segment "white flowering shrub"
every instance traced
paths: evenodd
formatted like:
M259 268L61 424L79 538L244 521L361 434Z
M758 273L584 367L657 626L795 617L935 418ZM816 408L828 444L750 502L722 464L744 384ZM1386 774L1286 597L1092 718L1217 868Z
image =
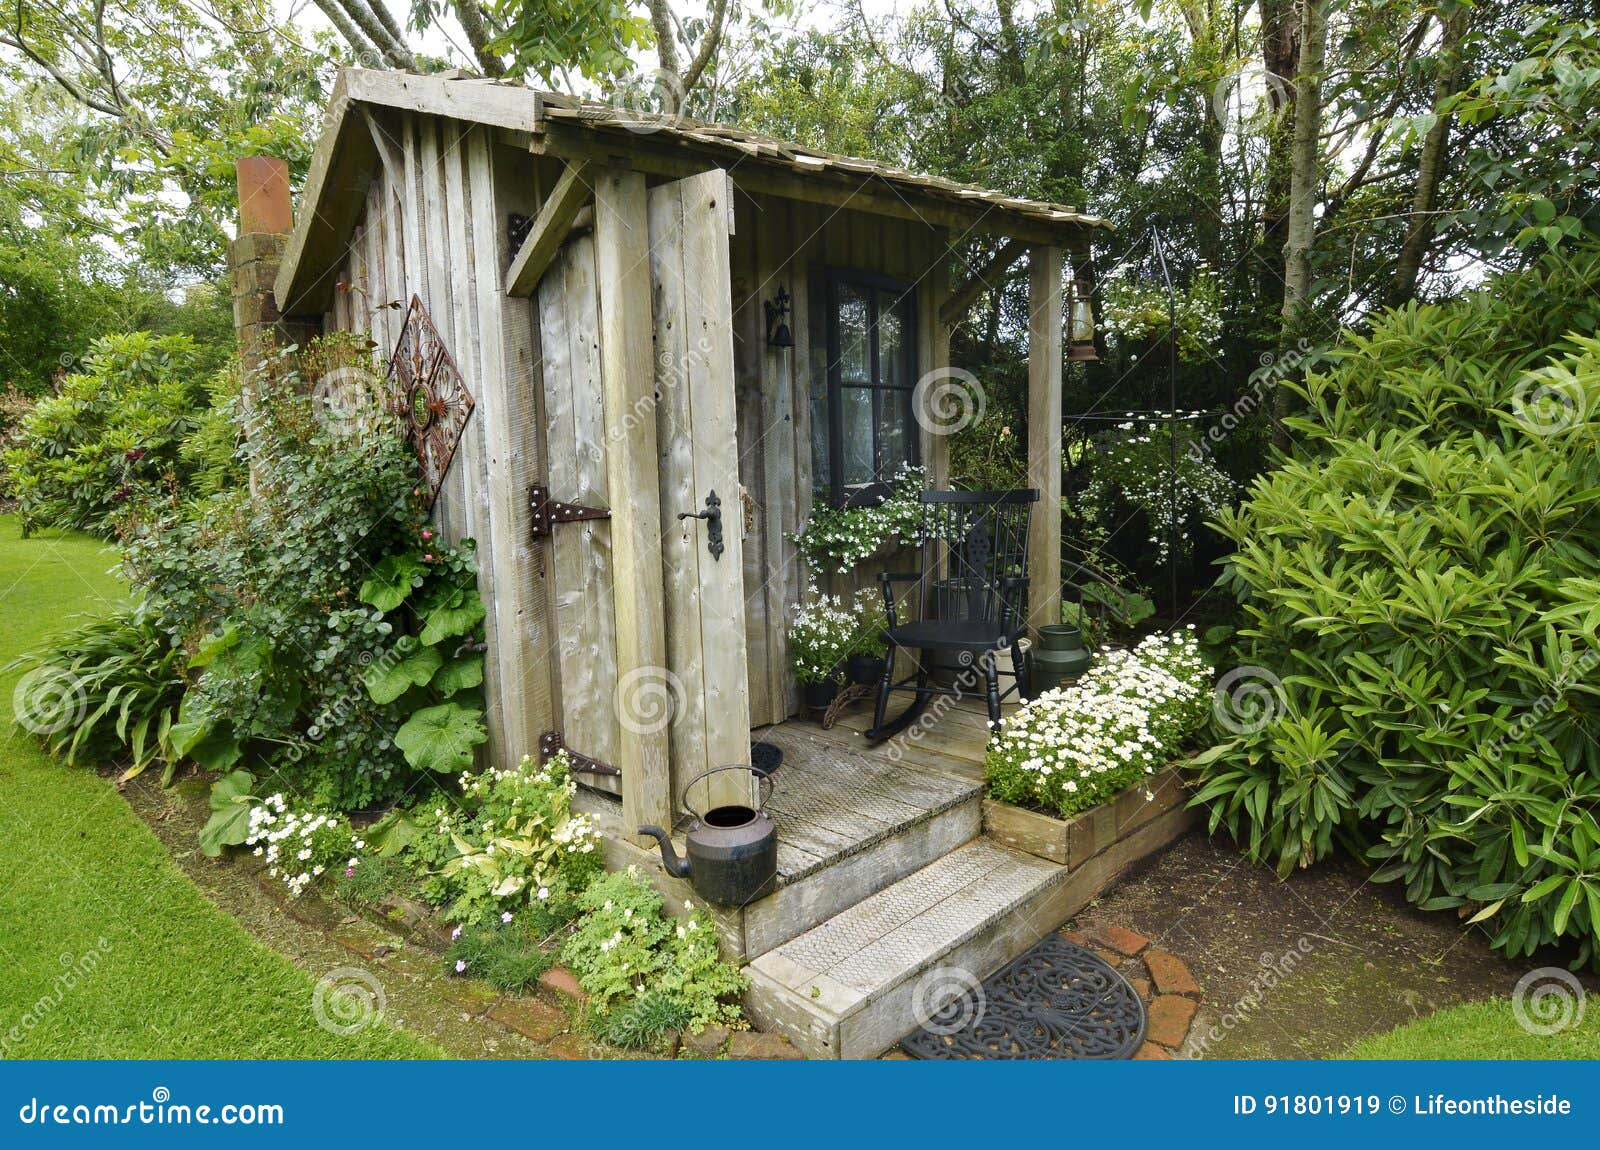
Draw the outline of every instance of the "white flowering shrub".
M696 1032L711 1024L738 1025L743 1019L737 1002L747 983L742 973L721 959L716 931L703 913L672 920L663 914L663 897L634 867L597 878L578 900L584 913L561 950L561 961L570 968L589 997L588 1007L595 1022L605 1019L632 1013L642 1005Z
M928 508L920 502L920 496L927 483L923 468L903 464L895 474L892 493L877 505L858 507L833 507L823 503L816 504L808 521L799 532L790 536L813 571L832 570L846 574L890 542L919 544L929 526Z
M569 777L569 761L562 751L540 766L527 756L515 767L462 775L463 810L453 812L439 805L434 811L432 833L448 838L453 853L442 869L442 894L451 900L448 913L456 922L481 923L523 906L567 902L602 869L598 832L589 815L573 812L571 802L577 786Z
M1238 491L1235 481L1216 466L1211 454L1196 449L1197 432L1191 421L1181 421L1173 428L1163 418L1132 418L1117 425L1087 458L1088 476L1073 501L1083 540L1104 547L1135 512L1142 512L1150 549L1158 563L1168 561L1174 539L1180 556L1191 554L1198 525L1213 519L1232 507ZM1176 483L1174 484L1172 437L1177 435Z
M860 646L866 622L866 600L859 594L853 605L847 606L841 597L822 594L814 583L809 586L805 599L793 607L788 636L790 661L797 679L802 683L822 682L840 677L844 661ZM871 593L877 593L875 588L867 588Z
M269 875L282 881L291 896L297 898L326 873L335 868L346 870L354 867L365 844L341 815L291 810L283 793L268 797L250 810L245 845L268 864Z
M1134 650L1109 653L1071 687L1048 691L1008 717L991 743L984 763L989 796L1013 804L1046 810L1066 817L1106 801L1168 764L1185 742L1204 725L1209 711L1213 670L1202 657L1192 630L1148 636Z

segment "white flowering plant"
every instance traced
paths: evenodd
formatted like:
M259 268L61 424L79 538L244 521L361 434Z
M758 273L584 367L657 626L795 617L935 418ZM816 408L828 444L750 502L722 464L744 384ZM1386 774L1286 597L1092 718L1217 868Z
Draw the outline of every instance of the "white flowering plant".
M1210 453L1194 449L1198 437L1192 419L1181 419L1174 428L1163 418L1131 415L1102 438L1099 447L1086 456L1088 476L1073 499L1073 509L1081 523L1081 536L1090 545L1103 546L1134 511L1142 512L1150 547L1159 563L1168 561L1175 538L1177 552L1184 557L1192 552L1195 525L1213 520L1232 506L1238 490L1235 481L1217 467ZM1174 435L1178 439L1175 470L1172 446Z
M704 914L694 913L675 919L664 915L664 899L635 866L598 877L578 900L584 913L561 949L561 961L571 969L589 998L588 1007L595 1022L630 1011L642 1002L671 1007L663 1015L678 1017L685 1028L697 1032L712 1024L743 1025L738 999L748 984L738 969L722 960L715 928Z
M1207 723L1213 668L1204 661L1192 628L1175 632L1148 636L1131 651L1110 652L1071 687L1047 691L1009 716L991 742L985 760L986 787L991 798L1068 817L1106 801L1142 781L1172 761L1185 742Z
M876 505L834 507L818 503L802 529L790 536L813 571L832 571L846 574L891 542L919 544L931 526L928 509L919 499L926 485L925 471L917 466L902 464L893 478L890 494Z
M569 776L569 760L560 751L541 766L525 756L517 766L461 776L463 808L455 813L442 806L435 808L432 833L447 838L454 852L441 870L442 893L452 900L447 912L454 921L469 924L481 923L522 908L567 903L604 867L598 850L600 836L589 815L573 812L571 802L577 788Z
M1136 278L1120 278L1106 285L1102 292L1103 319L1108 336L1131 348L1138 348L1156 340L1164 340L1175 324L1178 354L1185 360L1198 360L1215 356L1222 333L1221 296L1215 277L1202 273L1187 287L1177 289L1170 303L1164 286Z
M847 606L842 597L822 594L813 583L808 589L805 599L793 607L788 636L789 652L792 669L800 683L818 683L840 678L845 659L855 651L862 638L861 600L859 595L854 605Z
M282 792L267 797L250 810L245 845L268 864L268 874L283 883L291 897L297 898L329 871L352 869L366 844L342 815L293 810Z

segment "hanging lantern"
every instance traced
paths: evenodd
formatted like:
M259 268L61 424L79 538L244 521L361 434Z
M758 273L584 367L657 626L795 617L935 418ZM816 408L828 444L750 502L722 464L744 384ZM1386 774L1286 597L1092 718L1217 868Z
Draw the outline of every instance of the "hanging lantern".
M1072 361L1095 362L1098 358L1095 346L1093 312L1091 303L1092 285L1088 279L1076 276L1070 283L1070 289L1067 312L1068 342L1067 358Z

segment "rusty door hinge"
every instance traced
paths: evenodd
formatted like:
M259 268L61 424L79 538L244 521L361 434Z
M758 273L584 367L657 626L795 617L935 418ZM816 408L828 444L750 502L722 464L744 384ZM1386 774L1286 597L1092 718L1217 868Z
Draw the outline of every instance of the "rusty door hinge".
M610 519L611 511L607 508L597 508L550 500L548 487L536 484L528 488L529 501L533 516L531 535L535 538L541 538L549 535L553 525L559 523L589 520Z
M564 743L562 731L548 731L541 736L539 743L541 766L558 752L565 751L572 770L584 773L621 777L622 772L617 767L567 748Z

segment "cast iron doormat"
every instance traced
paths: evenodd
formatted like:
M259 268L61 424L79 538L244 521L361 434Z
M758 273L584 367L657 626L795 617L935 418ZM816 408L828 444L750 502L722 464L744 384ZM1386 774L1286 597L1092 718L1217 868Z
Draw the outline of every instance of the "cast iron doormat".
M929 1014L926 1024L901 1043L913 1057L928 1059L1027 1060L1128 1060L1141 1047L1146 1029L1146 1011L1140 996L1123 976L1092 952L1052 934L980 985L960 986L958 979L945 979L943 993L935 987L937 970L926 978Z

